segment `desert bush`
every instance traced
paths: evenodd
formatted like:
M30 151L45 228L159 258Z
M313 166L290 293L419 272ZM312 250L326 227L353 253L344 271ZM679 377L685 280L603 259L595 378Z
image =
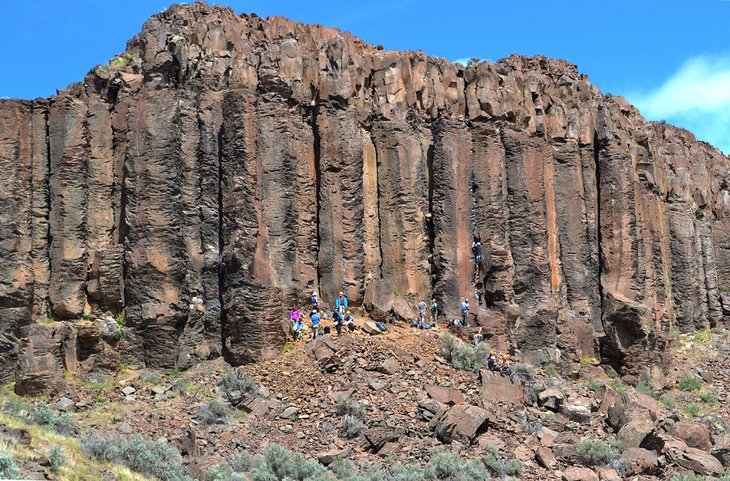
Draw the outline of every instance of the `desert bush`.
M701 414L701 410L700 406L699 406L693 404L686 406L683 411L686 416L689 417L699 417Z
M603 465L621 457L620 444L618 441L613 440L606 442L595 439L584 439L579 442L577 446L577 451L579 455L585 459L588 464L596 466Z
M130 438L119 436L88 435L83 437L81 441L82 449L90 456L103 461L125 465L132 470L141 474L157 478L162 481L192 481L182 464L180 453L175 449L161 442L149 440L140 435L136 435Z
M704 476L697 475L693 473L688 472L683 474L674 476L670 478L670 481L705 481L708 479Z
M594 392L599 390L605 385L602 381L591 378L587 383L586 385L588 389Z
M201 418L204 423L209 425L216 424L225 424L228 422L229 410L224 404L216 400L214 400L201 406Z
M159 374L153 371L143 371L140 375L140 380L145 383L153 384L154 385L158 385L162 383L162 381Z
M20 471L19 469L10 455L6 453L0 453L0 479L6 479L10 480L20 478Z
M680 380L679 386L682 391L689 392L697 391L701 388L703 383L702 379L698 376L694 374L689 374Z
M676 408L676 402L670 397L666 395L662 395L659 399L663 406L668 410L672 410Z
M257 388L253 379L238 370L234 369L224 374L220 379L217 385L226 400L235 405L240 403L243 399L256 392Z
M543 369L543 373L547 376L552 378L555 377L559 377L559 373L555 365L551 363L546 365Z
M348 439L356 437L363 433L365 431L366 427L363 421L355 416L349 415L345 415L342 419L342 428L341 433L342 437Z
M229 481L231 477L232 473L231 469L228 465L221 463L209 467L206 471L205 477L205 481Z
M366 418L366 407L364 403L353 400L350 396L342 395L337 397L335 404L336 413L341 416L348 415L352 416L364 422Z
M28 419L31 423L56 432L60 434L68 434L73 426L73 418L72 414L67 414L61 415L54 413L49 404L44 402L41 402L34 406L29 415Z
M483 342L475 346L459 342L455 337L449 334L444 334L441 339L442 345L441 354L451 365L457 369L478 373L482 369L486 367L486 357L489 351L488 345Z
M648 396L656 399L656 395L647 384L643 383L638 383L635 388L636 391L640 393Z
M426 468L426 478L430 480L447 481L482 481L489 478L489 474L483 462L476 460L465 460L456 454L443 452L436 452L432 457Z
M610 384L611 389L619 395L621 395L625 394L628 390L628 386L619 380L618 379L614 379Z
M514 375L522 378L529 381L533 379L535 375L535 371L529 364L523 363L518 363L514 365L513 370Z
M263 458L253 469L251 473L252 477L252 481L270 481L281 480L304 481L332 481L332 478L324 467L315 461L306 459L300 454L295 454L285 448L278 445L271 445L264 453Z
M521 476L524 465L521 460L513 459L507 460L501 457L495 447L491 446L487 446L485 449L486 453L484 457L482 457L482 461L488 471L495 476Z
M700 399L706 404L713 406L717 404L718 400L717 396L714 393L707 391L700 393Z
M66 464L67 460L63 449L58 446L54 446L48 451L47 458L49 463L49 467L52 472L56 472L61 467Z

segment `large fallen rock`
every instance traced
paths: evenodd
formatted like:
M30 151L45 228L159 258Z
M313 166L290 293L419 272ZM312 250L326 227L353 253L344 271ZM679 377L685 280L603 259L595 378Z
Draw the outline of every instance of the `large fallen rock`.
M562 481L599 481L598 475L592 470L588 468L582 467L572 466L565 469L562 476Z
M424 389L430 398L442 404L453 405L463 403L465 400L463 394L457 389L447 386L440 386L429 384Z
M691 470L700 475L715 475L723 472L723 467L719 460L710 454L700 449L689 447L684 441L677 439L666 433L655 432L646 438L642 447L653 450L666 457L667 461L674 463L684 468Z
M487 410L470 404L462 403L452 407L442 414L436 423L435 430L436 435L439 440L447 444L453 441L458 441L468 445L472 443L477 434L486 430L489 425L494 423L493 414Z
M709 429L705 426L701 424L688 422L679 422L672 427L671 434L677 438L682 440L690 447L700 449L706 452L711 452L713 445Z
M479 374L481 382L481 395L482 399L487 405L496 401L514 404L523 404L525 399L523 382L518 380L513 379L488 370L481 370Z
M560 408L562 404L565 399L565 396L563 392L557 388L553 387L550 387L538 393L538 401L539 405L543 407L551 410L557 412Z
M622 465L627 474L635 475L644 474L652 474L658 471L659 465L657 454L653 451L635 447L633 447L624 451L622 455Z

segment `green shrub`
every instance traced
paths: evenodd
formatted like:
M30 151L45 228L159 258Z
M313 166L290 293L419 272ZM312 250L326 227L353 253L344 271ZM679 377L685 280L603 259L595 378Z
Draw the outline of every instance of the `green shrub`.
M519 376L528 381L533 379L535 375L535 371L529 364L523 363L518 363L514 365L513 371L515 376Z
M707 477L694 474L694 473L689 472L682 474L673 476L669 481L706 481Z
M353 438L358 436L364 432L366 428L364 422L360 419L354 416L350 415L344 415L342 419L342 427L341 436L347 439Z
M251 472L252 477L252 481L275 481L280 480L303 481L322 481L326 480L331 481L332 477L328 474L326 469L317 462L305 458L300 454L294 454L285 448L277 445L271 445L264 453L263 458Z
M543 373L550 378L559 377L559 373L555 365L551 363L546 365L543 369Z
M689 392L697 391L701 388L703 383L702 379L698 376L694 374L689 374L680 380L679 386L682 391Z
M125 438L119 435L112 436L94 435L82 437L81 444L83 449L89 456L103 461L125 465L132 470L144 475L157 478L162 481L192 481L182 464L182 458L177 450L161 442L149 440L140 435L136 435L130 438Z
M683 411L686 416L689 417L699 417L701 414L701 407L693 404L685 407Z
M49 467L52 472L56 472L61 467L66 464L66 458L63 449L58 446L54 446L48 451L47 458L49 463Z
M119 327L123 327L125 323L126 319L125 317L125 313L123 310L119 312L115 318L116 323Z
M426 477L431 480L458 481L482 481L489 478L489 474L484 464L478 460L465 460L456 454L443 452L436 452L432 457L426 468Z
M482 460L483 463L488 471L495 476L521 476L524 465L522 461L515 459L506 460L500 456L497 449L493 446L487 446L485 449L486 453Z
M154 385L158 385L162 383L160 376L156 372L152 371L143 371L140 375L140 379L142 382Z
M28 418L31 423L56 432L60 434L68 434L73 426L73 418L72 414L68 414L60 415L53 412L49 404L44 402L40 402L32 409Z
M628 386L619 380L618 379L614 379L609 385L613 391L615 391L618 395L622 395L626 393L628 390Z
M643 383L638 383L635 388L636 391L640 393L648 396L653 398L657 398L655 394L647 384Z
M229 410L224 404L216 400L214 400L206 404L201 407L201 418L204 423L208 425L217 424L225 424L228 422Z
M475 346L458 341L455 337L449 334L444 334L441 338L442 345L441 354L451 365L457 369L478 373L482 369L486 367L486 357L489 351L488 345L483 342Z
M606 442L595 439L584 439L579 442L577 446L577 453L590 465L598 466L606 464L621 457L620 442L613 440Z
M209 467L206 471L205 477L205 481L229 481L232 473L230 467L225 464L220 463Z
M663 406L668 410L672 410L676 408L676 403L672 398L667 395L663 395L659 399Z
M220 379L217 385L222 394L227 401L234 405L240 404L245 398L256 392L257 388L255 382L251 378L241 371L234 369L224 374Z
M590 378L587 384L586 385L588 389L594 392L599 390L605 385L602 381L591 378Z
M713 406L717 404L718 400L717 396L714 393L707 391L700 393L700 399L706 404Z
M19 469L10 455L6 453L0 453L0 479L6 479L10 480L19 478L21 474Z
M353 400L350 396L342 395L337 397L335 404L335 409L337 414L342 416L349 415L361 420L361 421L365 421L366 417L366 407L364 403Z

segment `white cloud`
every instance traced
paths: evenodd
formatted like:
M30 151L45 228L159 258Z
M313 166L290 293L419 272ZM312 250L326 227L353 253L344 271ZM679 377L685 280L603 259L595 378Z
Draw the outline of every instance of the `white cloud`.
M689 59L670 77L656 89L643 92L637 92L626 97L630 102L637 106L643 115L650 120L664 120L692 131L698 139L708 141L726 153L730 153L730 55L724 56L702 56Z

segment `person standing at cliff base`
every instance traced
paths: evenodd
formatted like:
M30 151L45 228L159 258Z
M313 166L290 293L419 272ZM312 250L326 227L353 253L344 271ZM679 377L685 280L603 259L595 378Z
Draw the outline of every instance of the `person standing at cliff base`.
M436 322L437 322L438 309L439 307L437 302L435 299L431 299L430 312L431 310L431 321L435 323Z
M338 298L336 300L336 307L339 312L344 315L345 311L347 310L348 304L348 300L346 296L345 297L344 292L340 291L339 294Z
M311 299L312 307L315 311L316 310L319 308L319 302L318 297L316 292L313 292Z
M424 323L426 319L426 309L427 305L423 299L422 298L418 305L419 319L420 323Z
M310 315L311 322L312 328L312 340L314 340L317 336L319 330L320 320L320 316L317 309L314 309Z
M332 314L334 326L338 334L338 336L341 336L342 332L343 316L341 312L337 309L334 309Z
M468 298L465 298L460 307L461 312L462 316L462 325L467 326L467 317L470 309L469 302Z

